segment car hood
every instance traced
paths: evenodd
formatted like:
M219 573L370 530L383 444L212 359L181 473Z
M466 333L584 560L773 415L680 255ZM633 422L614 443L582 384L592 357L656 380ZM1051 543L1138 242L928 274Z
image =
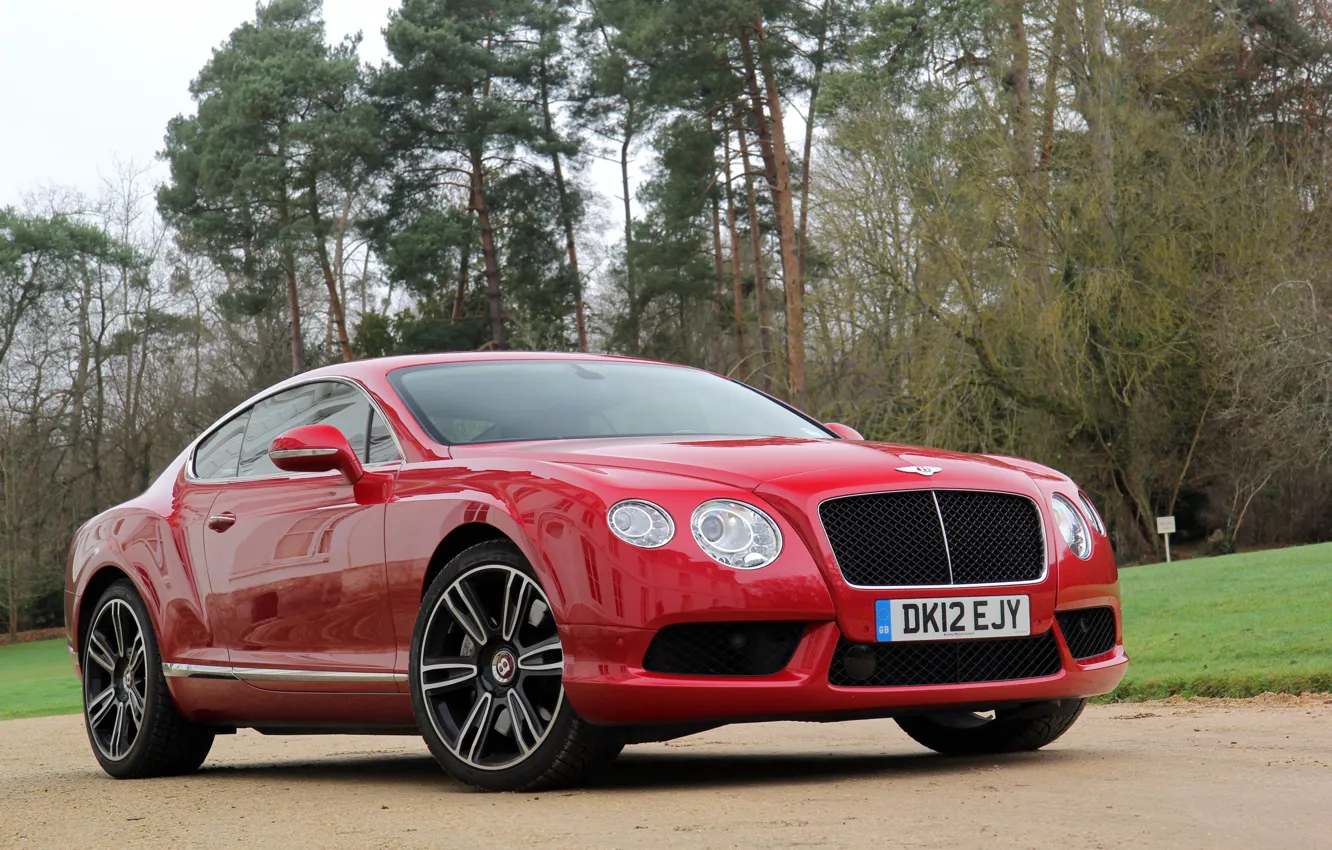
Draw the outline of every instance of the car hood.
M820 479L836 478L880 483L897 482L919 484L929 476L944 486L1010 486L1031 487L1028 475L1041 469L1013 460L886 443L832 439L656 437L650 438L624 438L545 441L450 447L451 456L461 459L496 456L597 467L626 468L689 476L753 490L764 484L798 476ZM939 470L936 477L902 470L906 467L927 467Z

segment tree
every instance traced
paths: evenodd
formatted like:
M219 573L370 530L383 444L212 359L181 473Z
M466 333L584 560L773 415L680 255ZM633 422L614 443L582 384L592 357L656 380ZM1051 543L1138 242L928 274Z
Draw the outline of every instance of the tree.
M513 159L517 146L542 137L544 120L521 93L535 77L541 61L535 6L528 0L407 0L391 15L385 36L392 60L378 73L374 88L388 131L385 141L396 197L414 198L427 207L463 203L477 221L488 297L492 345L506 348L503 289L497 239L488 186L493 170Z
M331 48L325 40L320 0L275 0L259 7L254 20L236 29L224 46L216 50L190 88L197 105L196 115L178 117L169 124L164 157L171 165L171 182L158 193L162 213L191 243L207 251L223 267L260 286L272 265L279 267L286 286L294 374L304 368L299 285L300 259L312 257L322 275L342 357L353 358L346 319L327 243L338 215L325 212L343 207L361 182L362 164L373 150L376 137L372 112L362 94L355 38Z

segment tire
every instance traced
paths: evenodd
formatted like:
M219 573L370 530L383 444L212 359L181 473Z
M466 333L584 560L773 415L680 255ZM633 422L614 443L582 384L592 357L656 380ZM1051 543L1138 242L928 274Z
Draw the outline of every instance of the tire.
M995 713L993 719L969 712L898 717L897 722L904 732L920 744L939 753L952 756L969 756L1034 751L1052 743L1068 730L1082 713L1087 701L1082 698L1029 705Z
M564 696L562 683L563 655L551 607L531 566L514 544L507 541L490 541L469 548L450 561L428 588L414 627L410 655L410 691L417 724L434 757L448 774L474 788L493 791L536 790L575 785L615 758L624 742L613 729L594 726L580 718Z
M85 726L94 755L103 769L114 778L125 779L179 775L196 771L206 758L215 737L212 729L187 720L176 711L163 672L160 654L149 613L130 580L124 578L110 585L98 600L83 640L81 664Z

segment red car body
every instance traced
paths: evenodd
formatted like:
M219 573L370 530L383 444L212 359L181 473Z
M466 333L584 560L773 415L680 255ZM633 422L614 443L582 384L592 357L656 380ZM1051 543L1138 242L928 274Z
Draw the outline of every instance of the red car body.
M559 440L446 446L430 438L388 377L395 370L424 364L505 358L605 360L587 355L473 353L380 359L331 366L302 375L260 394L324 378L353 383L367 393L392 429L401 459L372 466L352 485L339 472L283 473L256 480L196 481L187 474L192 448L182 453L144 494L87 522L72 546L65 603L70 645L77 668L93 601L113 580L128 576L147 605L176 707L187 719L216 725L297 731L416 730L408 683L411 632L431 577L452 556L483 539L508 537L533 565L559 623L567 698L580 716L597 724L711 724L743 720L880 716L928 709L982 707L1084 697L1112 691L1125 671L1116 565L1098 518L1090 558L1075 557L1064 544L1048 506L1056 493L1079 505L1080 493L1067 477L1031 462L845 439L663 437ZM1041 578L1019 586L864 588L847 583L819 518L819 504L839 496L932 488L1025 495L1040 506L1046 564ZM829 681L837 644L873 643L877 600L1002 594L1029 594L1032 636L1055 630L1061 662L1056 673L1017 680L887 687L843 687ZM739 498L764 510L779 526L785 546L776 560L760 570L731 569L705 556L687 532L656 549L635 548L612 534L606 519L609 506L643 496L682 519L706 499ZM747 677L653 673L644 668L644 656L659 630L680 623L798 621L806 624L789 662L777 673ZM1075 659L1055 613L1095 607L1114 611L1114 646L1094 657ZM922 464L939 470L928 478L902 469Z

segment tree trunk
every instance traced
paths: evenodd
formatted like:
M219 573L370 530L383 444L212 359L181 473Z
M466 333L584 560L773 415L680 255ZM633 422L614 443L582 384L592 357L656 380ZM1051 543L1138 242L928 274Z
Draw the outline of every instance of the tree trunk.
M721 330L720 312L724 289L724 270L721 228L720 203L716 187L717 166L714 150L713 159L713 177L711 191L711 210L713 247L714 283L711 311L713 329ZM720 334L710 333L707 336L707 349L708 369L714 372L722 371L720 365L722 358ZM709 116L709 130L713 129L712 121Z
M574 285L577 350L581 352L587 351L587 341L584 310L583 288L578 261L572 208L563 175L559 152L552 147L551 156L560 209L560 216L565 235L567 253ZM544 127L548 143L555 142L552 116L549 105L547 70L544 57L542 61L540 87Z
M798 228L799 266L802 281L806 278L808 253L807 232L809 204L809 193L812 180L812 144L816 123L815 118L822 74L826 60L826 43L830 0L825 0L820 10L819 26L815 51L812 57L812 72L803 149L799 220Z
M729 128L723 133L727 216L731 252L735 345L736 343L737 367L743 367L748 357L745 329L745 324L741 259L736 220L732 171L732 151L729 143L730 137Z
M629 171L629 153L632 137L628 129L631 125L631 107L626 107L626 130L620 149L620 166L624 215L625 261L625 288L629 306L631 344L630 349L631 353L638 353L640 333L638 309L634 284L634 268L632 252L632 218Z
M459 273L456 292L453 306L451 324L455 326L460 325L463 321L466 292L470 270L470 259L472 249L470 231L460 249Z
M807 404L804 371L803 285L800 274L796 241L788 159L778 84L768 56L764 52L765 34L762 19L757 17L751 25L758 50L757 55L745 29L741 33L741 45L758 135L763 148L778 229L779 245L784 277L788 367L788 396L796 406L803 409ZM760 95L755 62L762 70L765 93ZM766 99L766 115L763 108Z
M471 177L472 207L480 224L483 259L489 294L489 308L493 346L497 349L507 348L503 321L501 285L493 230L485 198L484 183L484 167L480 150L474 148L471 152Z
M336 332L338 345L344 362L350 362L355 359L350 343L336 277L333 273L323 230L315 177L311 171L307 183L307 207L311 221L317 258L328 292L333 328Z
M1096 178L1100 208L1099 212L1103 238L1107 247L1114 247L1116 196L1113 171L1114 143L1109 116L1112 94L1110 58L1107 54L1105 13L1102 0L1085 0L1083 7L1084 30L1083 45L1086 51L1084 67L1077 76L1077 106L1087 124L1093 172Z
M1031 119L1030 54L1025 23L1026 0L1005 0L1004 13L1007 19L1011 56L1007 87L1009 91L1009 122L1011 133L1013 170L1018 191L1018 237L1019 263L1032 295L1047 304L1049 279L1038 209L1040 201L1037 180L1035 142Z
M744 172L754 279L756 316L758 324L760 388L765 392L771 392L771 377L769 365L771 358L770 332L767 319L766 286L762 240L756 187L750 159L747 135L742 122L738 126L738 139Z
M279 199L279 220L282 231L280 252L284 268L287 287L289 314L289 323L291 335L292 373L294 375L304 371L299 298L294 255L289 242L291 222L288 197L284 188Z

